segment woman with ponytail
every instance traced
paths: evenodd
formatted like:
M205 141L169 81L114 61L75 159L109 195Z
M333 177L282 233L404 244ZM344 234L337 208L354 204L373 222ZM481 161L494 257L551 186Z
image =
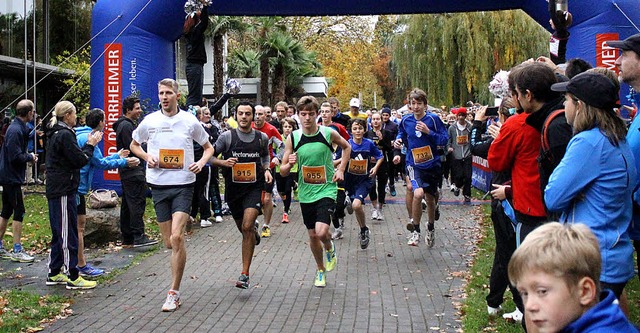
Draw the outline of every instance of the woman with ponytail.
M74 129L77 120L76 109L72 103L67 101L61 101L56 104L52 118L46 131L47 141L46 170L47 174L46 195L48 201L50 225L52 232L51 250L49 260L49 270L46 285L66 285L66 289L88 289L96 287L96 282L84 280L79 274L77 266L78 261L77 198L81 168L88 163L93 155L94 147L102 138L102 132L93 132L88 135L87 143L82 147L78 146Z

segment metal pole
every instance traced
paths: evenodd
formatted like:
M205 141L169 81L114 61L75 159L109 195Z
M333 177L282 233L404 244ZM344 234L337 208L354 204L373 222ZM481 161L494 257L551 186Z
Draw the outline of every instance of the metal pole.
M34 117L33 121L34 125L34 153L38 154L37 153L38 140L37 139L37 105L36 84L37 80L36 69L36 2L37 1L33 0L32 5L32 25L33 29L32 40L32 45L33 49L32 53L33 75L33 93L34 113ZM33 173L34 181L37 185L38 181L38 163L34 161L34 171Z
M24 32L24 46L23 50L24 54L24 74L25 78L24 82L25 92L24 90L25 99L28 98L27 92L28 90L28 79L27 56L28 51L27 38L27 0L24 0L23 14Z
M228 36L226 32L225 33L223 37L223 45L224 43L223 52L223 84L225 83L228 78L228 71L227 67L228 65L227 61L228 53ZM222 110L223 112L223 116L227 116L229 115L228 106L229 103L225 103L223 106ZM214 75L216 74L215 72Z

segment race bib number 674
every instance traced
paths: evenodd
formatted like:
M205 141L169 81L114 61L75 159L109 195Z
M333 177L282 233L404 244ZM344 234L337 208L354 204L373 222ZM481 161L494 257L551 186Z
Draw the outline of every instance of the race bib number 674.
M184 149L159 149L159 167L163 169L184 169Z

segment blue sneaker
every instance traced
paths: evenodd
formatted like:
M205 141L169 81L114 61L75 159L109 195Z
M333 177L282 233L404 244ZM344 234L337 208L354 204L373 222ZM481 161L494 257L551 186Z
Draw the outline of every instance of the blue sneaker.
M79 271L79 275L85 277L97 277L102 275L106 272L102 269L96 268L87 263L84 267L76 267Z

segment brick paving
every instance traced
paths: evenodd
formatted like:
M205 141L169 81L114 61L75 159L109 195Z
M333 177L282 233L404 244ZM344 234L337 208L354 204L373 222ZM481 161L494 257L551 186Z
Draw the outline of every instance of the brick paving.
M251 288L245 291L234 287L241 268L241 237L230 217L225 217L225 222L205 229L197 229L187 242L187 263L181 289L182 306L174 313L164 313L160 311L170 284L169 250L161 249L113 279L93 290L75 293L72 316L56 322L44 331L56 332L277 332L461 332L460 316L454 304L462 302L460 298L463 279L457 272L467 271L467 255L473 251L476 205L459 205L461 197L455 198L446 190L440 221L436 223L436 245L429 250L423 239L418 247L407 246L404 225L408 217L403 202L404 188L399 185L397 198L390 197L384 211L386 221L367 222L371 230L372 240L368 249L360 250L357 224L353 215L347 215L345 238L335 242L338 253L338 262L335 270L327 274L327 288L314 288L315 265L308 247L308 237L301 219L299 205L294 202L289 224L280 224L281 204L275 209L271 236L257 246L251 269ZM369 219L371 206L368 202L364 209Z

